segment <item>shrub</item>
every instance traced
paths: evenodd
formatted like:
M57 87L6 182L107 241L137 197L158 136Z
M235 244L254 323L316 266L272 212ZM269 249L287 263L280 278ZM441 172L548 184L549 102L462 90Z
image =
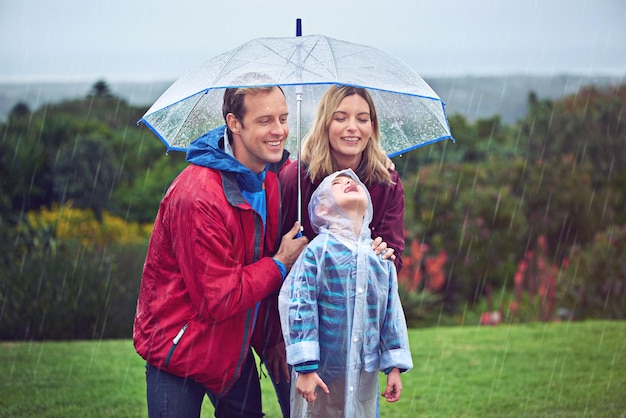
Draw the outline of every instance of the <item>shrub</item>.
M74 209L70 207L60 207L38 212L32 212L15 228L4 222L2 229L7 231L8 239L2 245L2 249L13 256L3 256L1 266L3 274L0 284L0 340L129 338L132 334L132 324L147 241L148 227L128 223L104 213L102 222L96 221L91 211Z
M571 254L569 265L557 285L557 297L562 307L572 311L575 318L580 319L592 318L597 319L626 319L626 271L624 263L626 259L626 226L612 226L595 236L593 242L584 248L575 247Z
M54 228L56 237L63 240L72 239L79 239L84 246L91 247L104 248L114 243L123 244L136 244L144 242L148 238L152 228L152 224L140 224L132 222L128 222L103 210L101 221L91 209L79 209L72 207L71 201L66 204L61 206L55 205L50 209L44 208L38 211L29 212L27 218L35 229L48 228Z
M443 306L441 295L433 293L427 290L418 291L409 291L401 283L398 290L407 324L409 328L423 327L432 326L440 323L443 314L442 310Z

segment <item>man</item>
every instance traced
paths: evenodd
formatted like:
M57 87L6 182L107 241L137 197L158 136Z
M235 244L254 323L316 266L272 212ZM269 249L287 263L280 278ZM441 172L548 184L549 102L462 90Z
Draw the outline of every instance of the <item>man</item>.
M206 393L213 403L218 417L262 417L260 386L251 346L261 356L274 376L288 376L275 297L288 270L309 241L305 238L293 238L299 230L298 223L279 242L280 220L279 188L275 174L268 170L268 165L281 162L288 133L286 100L280 87L264 88L227 89L224 95L223 112L226 125L205 134L192 143L187 151L187 160L191 163L173 182L161 202L151 237L143 272L133 332L136 350L146 361L147 400L149 416L188 417L199 416L203 398Z

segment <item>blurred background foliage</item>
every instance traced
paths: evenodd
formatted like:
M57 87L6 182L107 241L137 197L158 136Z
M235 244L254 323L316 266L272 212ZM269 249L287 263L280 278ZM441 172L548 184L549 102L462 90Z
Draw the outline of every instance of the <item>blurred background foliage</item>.
M394 158L406 195L405 235L406 239L405 266L399 275L403 304L410 327L445 325L597 318L626 319L626 85L603 89L588 87L556 101L541 100L531 91L525 118L505 126L498 115L470 123L463 115L450 115L451 130L457 142L439 142ZM53 339L129 338L147 243L159 202L173 178L186 166L184 153L174 152L165 156L164 145L146 129L135 125L146 109L132 106L110 93L107 83L100 79L85 98L50 104L33 112L22 102L13 108L6 123L0 125L0 340Z

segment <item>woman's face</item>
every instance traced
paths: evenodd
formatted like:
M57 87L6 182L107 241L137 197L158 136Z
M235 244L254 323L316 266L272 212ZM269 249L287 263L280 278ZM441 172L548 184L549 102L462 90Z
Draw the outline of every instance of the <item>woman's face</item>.
M346 97L343 99L333 113L328 132L329 136L331 153L334 159L339 165L339 169L351 168L355 171L360 163L362 154L369 140L373 129L373 125L370 116L370 111L369 106L365 99L355 94Z

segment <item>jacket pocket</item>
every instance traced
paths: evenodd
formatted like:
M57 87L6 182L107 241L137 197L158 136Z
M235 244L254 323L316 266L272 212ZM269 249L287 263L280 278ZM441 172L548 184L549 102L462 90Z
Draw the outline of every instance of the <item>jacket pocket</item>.
M362 369L359 374L358 393L358 397L361 402L369 401L376 398L378 394L379 385L378 374L377 370L373 372L368 372Z
M173 338L172 344L166 356L165 362L164 364L165 368L167 368L178 344L182 338L189 325L190 324L186 323L185 324L180 330L174 339Z

